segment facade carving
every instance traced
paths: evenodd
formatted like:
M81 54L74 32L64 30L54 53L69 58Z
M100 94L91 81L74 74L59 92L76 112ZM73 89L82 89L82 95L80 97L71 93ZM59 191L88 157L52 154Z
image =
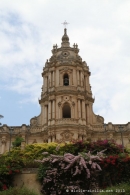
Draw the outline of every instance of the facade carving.
M45 66L42 73L43 81L41 96L39 103L41 107L41 111L40 115L32 118L29 126L23 124L22 126L12 126L14 132L10 133L10 127L6 125L0 126L0 136L1 142L0 149L0 153L5 153L3 152L8 151L11 144L10 141L13 142L16 136L22 136L25 141L22 145L23 146L26 144L49 142L55 142L59 143L64 142L69 142L79 140L90 140L95 141L101 139L115 139L119 143L121 142L119 128L120 124L116 124L108 123L104 128L104 117L97 115L93 112L93 107L94 99L92 95L91 87L89 81L90 74L89 67L85 61L79 56L79 52L78 45L74 43L73 47L70 47L69 38L67 34L67 29L64 29L64 34L62 40L61 47L58 47L57 44L53 46L52 55L50 59L46 61ZM130 136L130 122L122 125L123 129L123 137L125 145L129 144Z

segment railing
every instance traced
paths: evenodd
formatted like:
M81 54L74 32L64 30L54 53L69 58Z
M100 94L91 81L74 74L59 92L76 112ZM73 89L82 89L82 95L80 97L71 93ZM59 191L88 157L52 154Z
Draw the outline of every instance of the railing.
M71 86L67 85L69 86L61 86L56 88L56 91L63 91L68 90L72 90L76 91L77 90L75 86Z
M63 118L61 119L56 119L56 124L77 124L78 123L78 119L68 118Z

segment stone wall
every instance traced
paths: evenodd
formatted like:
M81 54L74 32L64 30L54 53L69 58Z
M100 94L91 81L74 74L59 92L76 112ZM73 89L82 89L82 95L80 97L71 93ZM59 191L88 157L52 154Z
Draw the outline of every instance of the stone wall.
M22 173L15 175L14 182L14 186L21 187L19 188L24 187L22 186L29 188L27 189L31 189L38 193L38 195L41 195L40 190L41 190L41 186L38 180L37 179L37 168L30 168L26 169L23 169Z

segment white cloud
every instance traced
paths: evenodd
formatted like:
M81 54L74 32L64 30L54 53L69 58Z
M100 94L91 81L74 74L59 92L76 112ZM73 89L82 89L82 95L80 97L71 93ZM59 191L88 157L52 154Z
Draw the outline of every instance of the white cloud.
M92 87L92 91L96 99L94 105L94 109L96 113L104 116L105 120L115 122L119 121L125 122L130 121L129 115L130 115L129 103L130 91L129 87L130 85L130 65L129 50L130 40L129 36L130 32L130 2L126 0L122 1L118 0L113 1L91 0L93 1L85 0L78 1L72 0L61 1L57 0L56 2L52 0L47 1L43 0L25 0L21 1L14 0L10 1L6 0L0 2L0 15L1 19L0 24L0 36L1 40L0 49L0 78L1 82L0 87L7 90L11 90L19 94L22 94L21 104L29 102L36 102L41 93L42 80L41 73L46 59L51 57L51 53L52 45L56 43L60 46L63 33L63 28L61 24L65 20L69 21L68 30L71 46L74 42L79 44L80 56L87 62L92 74L90 81ZM125 114L122 114L123 110Z

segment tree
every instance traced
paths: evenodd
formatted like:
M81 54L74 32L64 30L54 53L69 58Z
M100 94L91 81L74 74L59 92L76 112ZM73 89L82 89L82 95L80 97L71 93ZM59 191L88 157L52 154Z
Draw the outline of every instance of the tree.
M21 146L21 142L25 140L21 137L16 137L15 141L13 142L12 143L13 147L17 147Z

